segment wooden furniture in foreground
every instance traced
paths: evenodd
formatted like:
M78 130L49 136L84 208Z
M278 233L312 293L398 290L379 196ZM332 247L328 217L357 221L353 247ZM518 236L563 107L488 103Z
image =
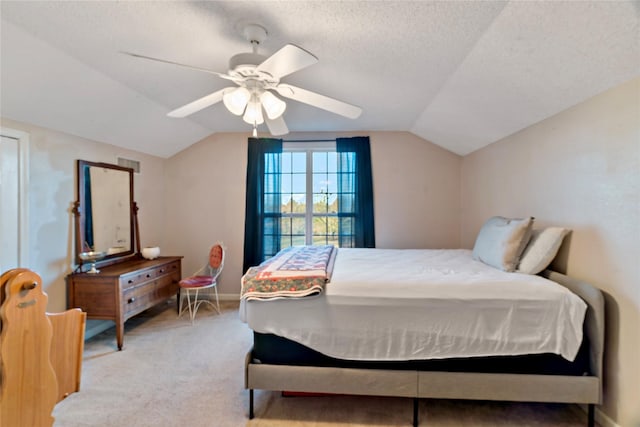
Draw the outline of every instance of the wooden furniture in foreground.
M80 390L81 372L84 344L84 340L86 321L86 313L76 308L60 313L47 313L47 316L52 326L52 336L50 360L56 374L58 385L58 390L57 401L60 401L72 393Z
M113 320L116 325L117 346L120 351L123 347L124 325L125 321L147 309L167 300L178 293L178 284L181 278L181 256L169 256L148 260L136 257L100 268L100 273L96 274L84 273L74 273L68 276L68 307L77 307L86 312L89 319Z
M72 392L79 391L84 337L85 314L78 309L56 314L46 313L47 296L42 289L42 280L37 274L26 269L13 269L0 276L0 317L1 321L0 346L0 425L11 426L51 426L54 420L51 413L55 404Z

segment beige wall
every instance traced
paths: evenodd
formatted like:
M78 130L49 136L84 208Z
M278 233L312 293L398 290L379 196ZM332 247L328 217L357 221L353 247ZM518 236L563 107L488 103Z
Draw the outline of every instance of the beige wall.
M30 133L29 160L29 242L30 250L28 267L38 273L43 278L43 286L49 297L47 309L54 312L66 310L66 291L65 276L69 274L74 266L75 243L73 235L73 216L71 212L72 204L76 199L76 159L110 163L117 163L117 156L141 161L141 174L134 174L134 195L140 208L139 215L141 240L143 245L162 241L165 206L164 191L164 159L81 138L75 136L6 119L1 119L0 126Z
M370 135L371 147L377 247L405 247L455 248L459 245L459 225L460 157L406 132L354 132L348 133L300 133L287 135L287 139L325 139L339 136ZM214 240L223 240L228 250L219 290L224 294L238 295L242 272L247 144L247 133L218 133L205 139L169 159L167 167L167 246L171 252L184 255L183 267L186 272L194 271L204 263L208 248Z
M607 312L605 370L605 413L623 427L640 424L640 310L640 79L636 79L585 102L463 158L462 165L462 211L461 230L463 247L471 248L478 230L485 219L496 214L511 216L534 216L539 226L556 225L567 227L574 230L563 247L555 267L572 276L591 282L605 291Z

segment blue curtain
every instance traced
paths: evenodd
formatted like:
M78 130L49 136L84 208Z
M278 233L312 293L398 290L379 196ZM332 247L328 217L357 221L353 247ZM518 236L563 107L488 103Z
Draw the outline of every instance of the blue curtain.
M336 143L336 150L338 154L338 197L339 243L340 247L375 248L375 235L373 201L373 191L370 146L369 137L355 137L353 138L337 138Z
M281 163L282 139L250 138L248 144L248 152L246 190L245 228L243 272L250 267L260 264L264 259L278 252L280 248L281 196Z

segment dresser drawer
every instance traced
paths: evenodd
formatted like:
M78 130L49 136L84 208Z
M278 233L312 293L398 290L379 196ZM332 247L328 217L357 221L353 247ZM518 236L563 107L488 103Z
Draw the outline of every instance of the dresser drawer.
M178 283L180 279L178 271L172 274L163 274L158 278L130 287L123 292L123 299L122 303L126 314L135 314L148 308L154 305L159 301L164 300L176 295L178 288Z
M156 299L156 281L151 281L135 287L127 289L123 294L123 311L127 314L137 313L153 305Z
M122 289L125 290L132 288L147 281L153 280L168 274L179 272L179 262L173 262L165 265L158 266L122 276L120 280L121 280Z
M135 287L140 284L153 279L154 275L153 269L147 269L142 271L130 274L125 275L120 278L121 285L123 290Z
M164 275L170 274L177 275L179 280L180 270L180 263L179 261L175 261L166 265L161 266L154 269L155 278L156 277L160 277Z

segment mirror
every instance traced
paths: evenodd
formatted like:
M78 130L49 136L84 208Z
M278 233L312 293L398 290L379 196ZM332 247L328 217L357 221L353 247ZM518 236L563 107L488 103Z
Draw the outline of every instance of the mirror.
M134 238L136 207L133 198L133 170L116 165L78 160L77 168L78 198L74 211L76 218L76 255L78 264L88 262L87 252L97 255L93 261L93 270L96 260L112 259L134 254Z

